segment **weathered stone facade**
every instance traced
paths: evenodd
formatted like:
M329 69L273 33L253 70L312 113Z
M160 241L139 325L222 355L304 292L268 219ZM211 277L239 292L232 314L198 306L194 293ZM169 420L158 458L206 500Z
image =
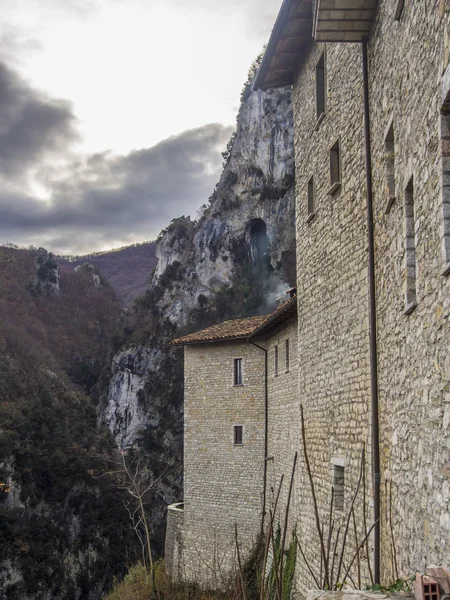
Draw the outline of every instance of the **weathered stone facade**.
M184 445L184 512L183 557L184 578L189 581L198 581L207 586L222 586L235 571L235 523L237 527L243 556L247 556L256 541L261 526L264 456L264 364L261 351L244 341L199 344L185 346L185 422ZM234 385L234 358L242 358L242 385ZM234 426L243 426L243 438L241 446L233 443Z
M447 211L441 152L446 150L447 121L440 113L450 87L445 71L448 61L448 16L445 2L407 2L399 20L394 20L395 2L380 0L368 44L370 122L373 186L381 457L381 572L384 583L408 576L432 563L445 563L450 555L450 508L448 451L450 442L448 393L449 371L449 281L442 273L446 266L444 221ZM331 463L337 456L345 466L345 502L356 482L360 447L366 443L368 480L370 484L370 372L369 353L365 146L362 53L360 44L314 43L295 79L293 93L296 159L298 308L299 316L299 395L305 411L306 430L319 501L325 514L332 483ZM326 112L320 123L316 122L316 65L323 52L326 60ZM341 187L330 195L330 148L340 140ZM317 539L311 504L305 496L298 526L306 540ZM305 565L299 564L297 582L300 589L312 583ZM314 218L308 210L307 195L309 179L314 178ZM317 549L309 555L310 560L319 557ZM370 516L371 487L366 514Z
M284 483L281 490L275 526L283 525L285 511L295 452L299 450L299 399L298 392L297 317L293 316L270 333L265 342L268 353L268 449L267 472L267 502L269 507L273 505L280 481L281 475L284 475ZM299 498L298 489L295 485L291 502L290 519L287 533L289 539L296 524L296 517L299 508L298 504ZM286 342L289 342L289 365L286 364ZM278 372L276 375L276 366L275 351L276 347L278 358Z
M450 427L450 323L450 280L442 272L448 259L442 253L443 216L448 214L448 195L443 195L448 175L443 173L442 160L448 153L448 141L440 137L449 135L447 121L441 129L441 109L450 89L448 61L448 2L438 1L406 3L399 21L394 20L394 6L387 0L381 0L369 46L371 132L374 176L374 201L379 367L382 498L382 515L386 515L392 489L392 524L397 546L397 559L400 576L409 576L416 569L423 570L427 565L448 562L450 555ZM405 316L405 203L411 178L413 182L413 236L415 247L416 293L417 308ZM394 130L395 166L395 200L387 215L385 137L391 122ZM386 518L382 518L382 571L385 581L395 579L390 541L389 509Z

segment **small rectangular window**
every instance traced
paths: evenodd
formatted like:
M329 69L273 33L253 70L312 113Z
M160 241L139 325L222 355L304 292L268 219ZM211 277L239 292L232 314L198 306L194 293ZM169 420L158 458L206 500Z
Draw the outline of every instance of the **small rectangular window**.
M405 259L404 263L405 301L405 308L404 313L407 314L411 313L417 305L416 280L416 242L414 196L414 185L412 176L405 191L404 213L405 221Z
M404 7L404 0L397 0L397 4L394 15L394 20L399 21L401 17Z
M334 489L334 506L335 510L344 510L344 493L345 475L344 466L334 465L333 487Z
M388 198L385 213L388 214L395 200L395 146L393 125L391 124L385 139L385 159L387 183Z
M330 181L331 185L330 194L334 193L341 185L341 165L340 148L340 144L339 139L332 147L330 150Z
M289 339L287 339L285 343L285 354L286 368L286 372L289 372L290 354Z
M242 358L237 358L235 359L234 360L234 385L242 385Z
M325 53L323 53L320 58L316 66L316 117L318 121L322 119L326 111L326 86L325 63Z
M278 376L278 345L276 345L274 351L274 372L275 376Z
M233 441L234 445L242 445L243 443L243 426L239 425L235 425L237 426L234 426L234 432Z
M307 198L308 204L308 221L312 220L312 219L315 215L315 198L314 179L312 176L308 182Z

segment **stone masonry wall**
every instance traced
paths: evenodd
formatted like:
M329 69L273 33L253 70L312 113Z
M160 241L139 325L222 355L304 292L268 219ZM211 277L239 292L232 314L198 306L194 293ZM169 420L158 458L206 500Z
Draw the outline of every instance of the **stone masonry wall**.
M390 511L397 554L398 576L407 577L430 564L448 563L450 552L450 474L449 461L450 439L450 332L449 328L450 280L441 274L446 261L441 250L443 213L440 111L450 87L450 71L448 66L448 5L445 1L406 2L400 20L394 21L395 4L390 0L380 0L375 26L369 45L370 100L374 181L374 201L378 324L382 497L382 570L384 581L396 580L391 540ZM414 220L412 234L416 249L416 269L417 307L408 315L404 315L405 247L405 191L413 176ZM394 163L395 199L388 213L387 166L385 147L386 132L392 123L394 134L395 158ZM448 129L443 126L444 150L448 154Z
M268 358L268 440L267 483L267 507L273 506L282 474L284 478L279 501L275 527L279 524L283 527L290 480L295 452L300 452L299 419L297 344L297 319L294 317L271 333L267 340ZM288 542L295 526L298 514L298 481L294 480L294 485L289 514L288 537ZM289 340L289 370L286 369L286 340ZM275 346L278 346L278 375L275 375Z
M314 44L294 84L293 97L295 128L298 322L299 399L304 408L307 444L321 518L327 520L334 475L344 467L344 489L343 508L336 511L335 535L348 510L358 477L361 452L364 444L366 451L367 498L371 497L371 478L369 361L367 244L363 112L362 61L360 44ZM318 575L320 568L320 554L311 493L302 454L298 479L299 505L299 538L309 561ZM317 124L316 111L316 65L324 51L326 61L326 111L322 121ZM330 150L338 140L340 144L341 187L331 195ZM303 560L299 556L296 577L297 588L302 591L316 587ZM361 493L356 508L359 540L363 536L363 509L370 521L372 516L369 503L363 508ZM314 177L314 217L308 214L308 182ZM348 537L348 551L355 546L353 533ZM363 583L368 583L368 574L363 569ZM357 582L356 567L350 572Z
M220 587L225 586L231 574L235 574L236 559L234 527L237 523L240 546L244 561L255 544L261 525L264 455L264 356L262 351L244 341L200 344L185 347L185 357L184 518L183 560L186 580L196 581L205 586ZM243 385L234 386L233 358L242 358L243 374ZM239 446L233 444L233 425L243 425L243 444Z

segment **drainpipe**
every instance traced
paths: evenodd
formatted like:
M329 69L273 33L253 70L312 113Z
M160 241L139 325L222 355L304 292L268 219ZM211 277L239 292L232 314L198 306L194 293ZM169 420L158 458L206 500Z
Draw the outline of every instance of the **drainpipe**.
M262 536L264 533L264 524L266 512L266 498L267 476L268 448L268 350L250 340L247 340L253 345L265 353L265 412L264 425L265 429L264 434L264 462L263 485L263 505L262 509L261 532Z
M368 68L367 39L363 39L362 44L363 77L364 95L364 121L367 195L367 216L368 250L369 303L370 366L371 370L371 426L372 448L373 491L374 507L373 513L375 526L374 531L374 583L380 583L380 458L379 431L378 385L377 368L377 333L376 310L375 264L374 230L373 207L372 166L371 155L369 96L369 83Z

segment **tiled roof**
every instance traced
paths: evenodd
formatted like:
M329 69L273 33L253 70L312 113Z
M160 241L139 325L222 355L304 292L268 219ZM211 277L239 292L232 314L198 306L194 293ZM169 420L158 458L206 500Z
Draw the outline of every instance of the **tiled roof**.
M254 337L261 334L262 335L267 333L271 330L276 328L279 324L297 313L297 296L295 295L289 299L278 307L274 312L266 316L263 322L255 328L249 337Z
M296 312L297 298L294 296L282 304L273 312L269 314L227 321L176 339L170 342L170 345L179 345L228 340L252 337L256 334L262 334L271 329L277 327L279 323Z
M246 338L260 325L266 320L269 315L257 316L226 321L202 330L176 339L169 343L172 345L177 345L198 343L232 339Z

